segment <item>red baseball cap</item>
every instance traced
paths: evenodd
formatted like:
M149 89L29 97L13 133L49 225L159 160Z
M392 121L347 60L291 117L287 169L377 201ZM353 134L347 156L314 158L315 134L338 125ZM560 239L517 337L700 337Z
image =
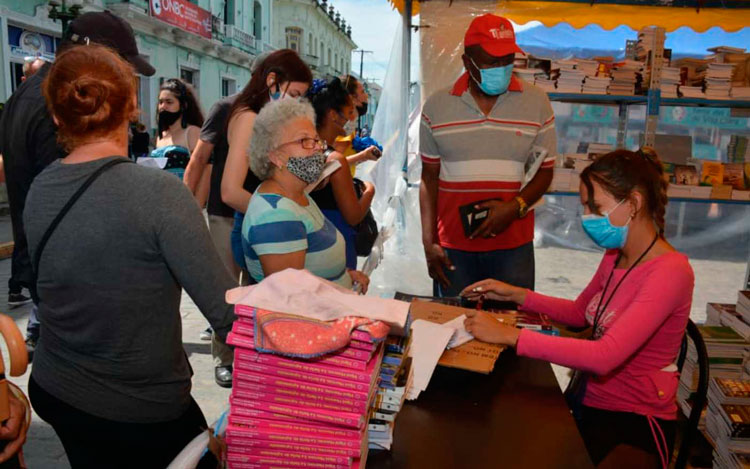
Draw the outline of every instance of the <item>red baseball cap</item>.
M526 54L516 45L515 35L512 23L505 18L491 14L485 14L474 19L467 30L464 39L464 46L480 45L484 51L493 56L498 57L516 53Z

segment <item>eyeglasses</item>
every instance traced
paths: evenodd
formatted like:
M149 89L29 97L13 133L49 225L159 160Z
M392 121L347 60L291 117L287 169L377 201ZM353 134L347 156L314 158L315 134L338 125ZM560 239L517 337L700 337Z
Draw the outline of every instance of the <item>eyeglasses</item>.
M293 144L299 144L305 149L313 149L317 147L321 149L327 148L327 142L319 138L313 138L307 137L283 143L276 147L279 148L286 145Z

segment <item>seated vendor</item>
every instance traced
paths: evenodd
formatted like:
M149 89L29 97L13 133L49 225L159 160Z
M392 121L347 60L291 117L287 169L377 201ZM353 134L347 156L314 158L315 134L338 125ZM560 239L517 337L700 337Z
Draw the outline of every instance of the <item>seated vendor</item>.
M569 388L567 396L591 459L596 465L629 462L627 467L667 467L674 442L677 413L676 394L678 374L675 364L690 313L694 282L693 272L686 256L676 251L664 238L666 189L661 162L651 150L634 152L619 150L601 157L581 173L580 196L584 214L582 218L583 230L600 246L607 249L594 277L576 300L553 298L491 279L474 283L463 290L462 295L472 299L487 298L518 303L522 310L546 314L554 321L575 327L594 326L590 340L556 337L505 326L484 312L469 313L465 328L479 340L516 347L518 355L546 360L581 371L581 380Z
M267 104L258 114L253 127L253 136L249 151L249 164L252 171L262 182L258 187L248 206L242 228L242 242L246 263L250 274L256 281L287 268L306 269L316 275L348 288L356 283L362 292L366 291L369 280L362 272L347 269L344 238L336 228L323 214L303 189L318 179L327 160L322 151L326 146L316 131L314 110L307 101L288 98Z

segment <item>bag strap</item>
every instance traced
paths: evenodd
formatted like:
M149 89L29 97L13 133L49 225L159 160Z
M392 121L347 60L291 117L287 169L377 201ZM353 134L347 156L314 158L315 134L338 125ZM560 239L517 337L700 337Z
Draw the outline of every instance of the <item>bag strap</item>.
M102 174L111 168L119 164L128 163L132 163L132 161L125 159L115 159L106 163L99 168L92 174L88 178L77 190L71 197L63 207L51 223L45 232L36 248L32 265L35 274L37 273L40 260L45 247L49 239L62 220L75 203L96 179Z

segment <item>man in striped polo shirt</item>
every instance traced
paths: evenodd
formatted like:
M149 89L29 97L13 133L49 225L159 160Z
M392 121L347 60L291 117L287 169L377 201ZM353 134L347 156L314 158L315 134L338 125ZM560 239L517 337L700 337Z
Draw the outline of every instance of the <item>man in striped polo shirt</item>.
M551 181L556 152L556 138L553 112L545 92L512 76L514 53L523 51L516 44L512 24L506 19L488 13L473 20L465 35L463 62L466 71L450 89L442 90L429 97L424 105L420 133L420 152L423 165L420 198L423 241L429 272L434 281L436 296L456 296L465 287L476 281L492 278L527 288L534 288L533 214L527 211L545 192ZM535 155L543 154L547 154L537 172L522 187ZM467 235L463 223L475 222ZM486 210L486 215L478 214L479 225L472 212Z

